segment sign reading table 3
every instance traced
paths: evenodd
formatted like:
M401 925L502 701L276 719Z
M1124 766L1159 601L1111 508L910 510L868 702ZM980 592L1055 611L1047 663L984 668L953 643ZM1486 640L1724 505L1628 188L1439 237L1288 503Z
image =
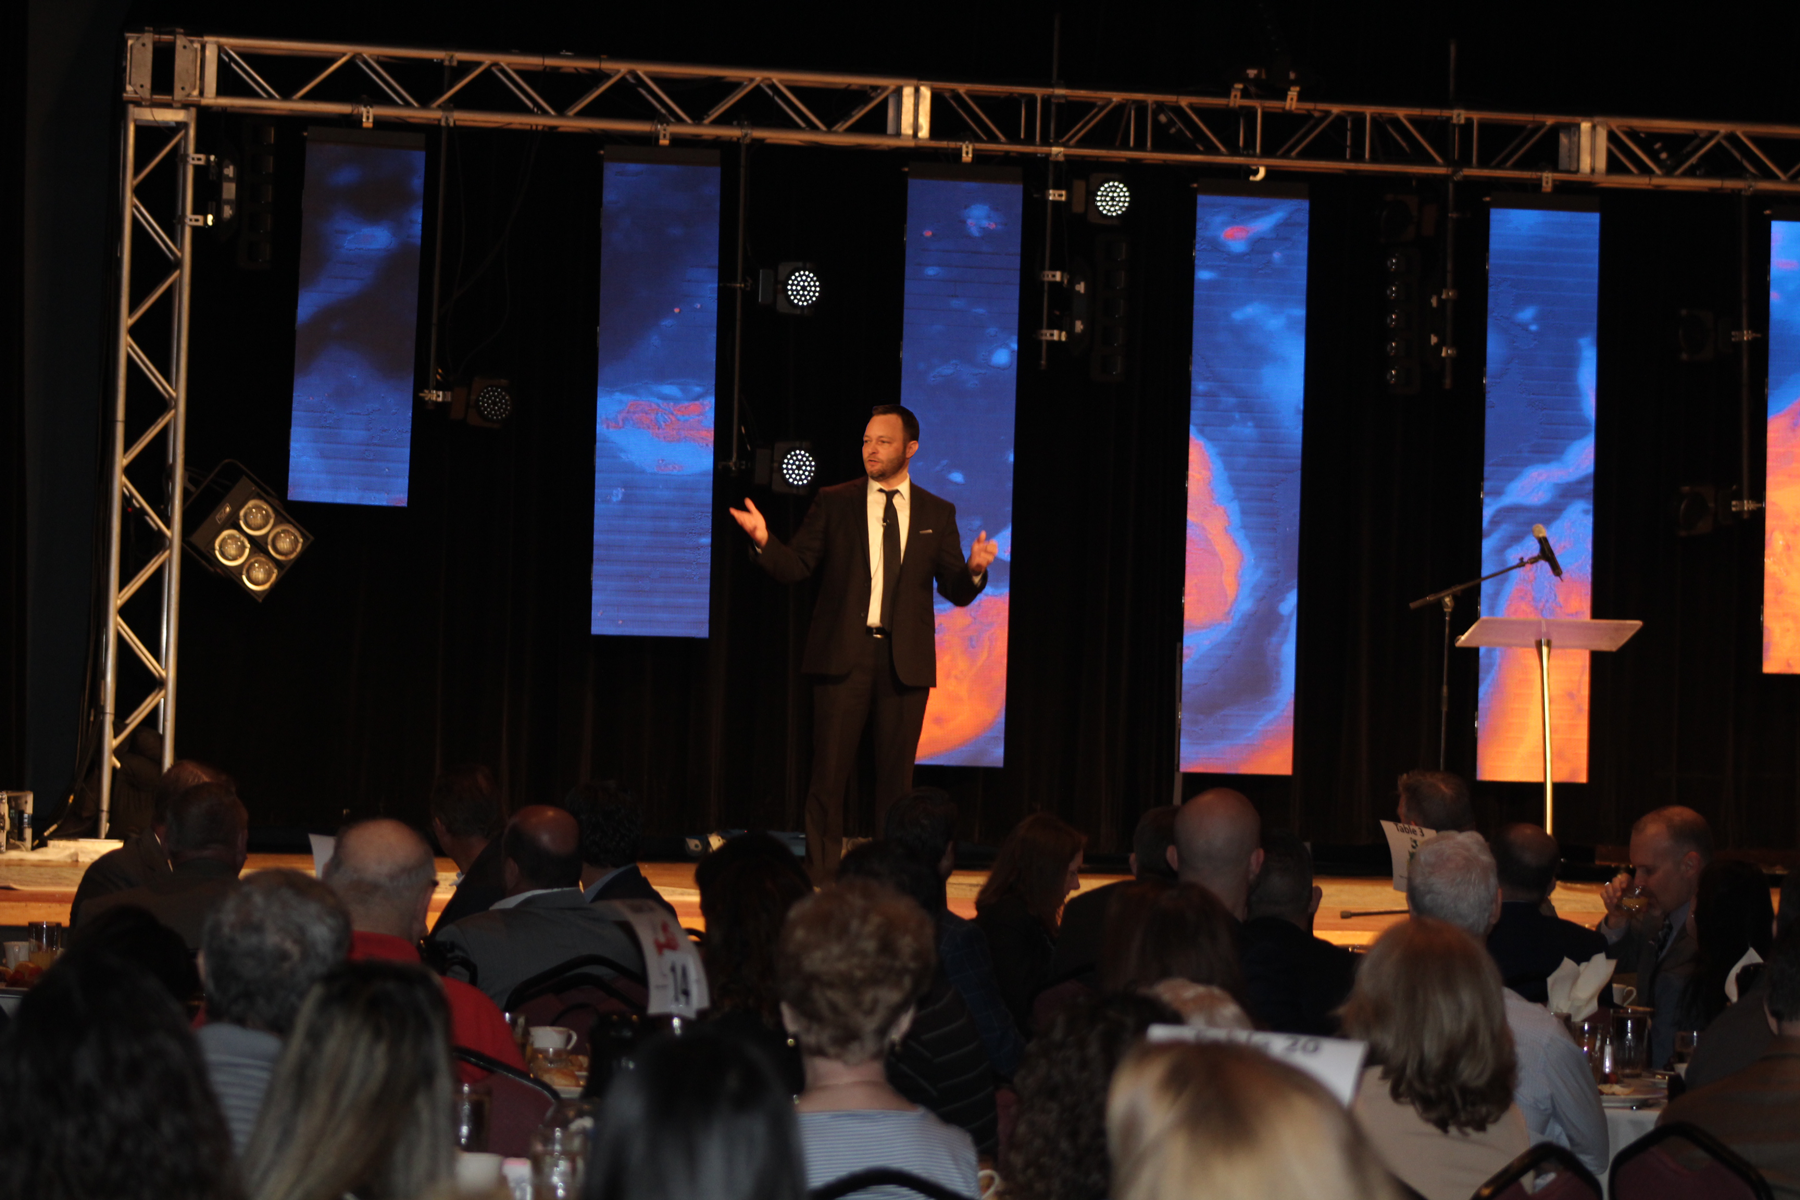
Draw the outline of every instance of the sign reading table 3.
M1312 1076L1346 1107L1353 1103L1367 1050L1366 1042L1345 1039L1253 1031L1198 1028L1182 1025L1152 1025L1146 1033L1151 1043L1174 1042L1230 1042L1249 1045Z
M678 922L665 908L650 900L619 900L610 902L629 922L640 943L645 963L648 993L647 1014L691 1018L710 1005L707 979L694 945Z
M1436 831L1413 825L1403 824L1383 819L1380 824L1387 838L1392 859L1393 883L1394 890L1405 893L1407 889L1409 869L1412 857L1423 843L1436 835Z

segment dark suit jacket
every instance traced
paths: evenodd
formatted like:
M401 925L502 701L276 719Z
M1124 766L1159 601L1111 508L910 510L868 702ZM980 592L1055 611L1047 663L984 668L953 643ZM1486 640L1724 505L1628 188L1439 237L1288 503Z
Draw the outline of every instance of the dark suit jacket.
M132 837L122 846L99 857L84 872L71 906L71 926L79 926L83 905L94 899L144 885L156 877L169 875L172 870L164 850L152 831L147 828Z
M147 909L160 923L181 934L189 950L198 950L205 918L218 903L238 886L238 869L214 859L193 859L175 866L171 873L154 877L146 884L89 900L82 909L83 920L90 921L112 906L130 905Z
M470 865L433 927L433 935L466 917L486 911L506 894L503 872L504 861L501 836L496 835Z
M1124 880L1076 895L1064 907L1057 937L1055 955L1048 973L1048 981L1058 983L1073 979L1097 987L1097 974L1107 916L1112 901L1120 889L1136 881Z
M1767 1024L1764 1009L1768 988L1766 974L1755 985L1741 992L1739 1000L1725 1009L1707 1025L1698 1040L1685 1077L1689 1090L1704 1087L1750 1066L1768 1049L1774 1037Z
M1017 896L1009 895L978 910L975 922L988 941L1001 996L1020 1032L1031 1030L1033 1000L1049 979L1049 970L1055 954L1055 941Z
M1800 1038L1776 1038L1749 1067L1710 1085L1689 1091L1669 1104L1657 1124L1685 1121L1698 1125L1738 1152L1760 1171L1777 1197L1800 1197L1800 1086Z
M789 544L771 535L757 561L780 582L797 584L818 572L821 582L801 666L804 673L832 676L848 673L861 649L872 594L866 478L822 489ZM952 504L914 483L910 486L910 515L893 614L892 657L898 679L910 687L934 687L937 682L932 588L956 606L970 605L982 589L969 575Z
M1555 971L1565 957L1580 966L1597 954L1606 953L1606 939L1596 931L1559 918L1546 916L1535 903L1507 902L1502 905L1502 915L1488 936L1487 946L1502 974L1504 985L1533 1003L1547 1004L1547 976Z
M1345 1001L1354 981L1357 960L1354 954L1316 937L1288 920L1265 916L1246 921L1240 943L1246 991L1253 1017L1272 1031L1335 1037L1339 1027L1334 1011Z
M588 904L577 887L530 895L516 906L477 913L433 932L432 939L449 954L448 976L473 984L505 1011L510 993L519 983L579 956L600 954L641 975L645 968L641 949L622 912L610 903Z
M634 862L622 868L595 891L586 893L589 903L635 899L650 900L664 907L671 915L675 915L675 909L646 879Z
M1635 969L1637 976L1636 1006L1654 1007L1650 1036L1650 1064L1653 1069L1665 1068L1673 1054L1674 1036L1679 1024L1682 993L1697 964L1698 947L1691 920L1687 918L1675 933L1666 951L1658 955L1656 941L1661 921L1644 929L1638 922L1629 923L1625 935L1606 952L1619 963L1621 969Z

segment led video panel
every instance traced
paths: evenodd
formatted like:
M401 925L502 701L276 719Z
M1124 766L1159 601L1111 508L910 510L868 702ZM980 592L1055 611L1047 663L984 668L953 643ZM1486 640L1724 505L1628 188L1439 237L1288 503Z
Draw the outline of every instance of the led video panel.
M613 148L604 166L591 609L592 634L706 637L709 631L720 193L717 161L688 153L677 160L635 161Z
M1800 220L1776 220L1771 223L1767 401L1767 457L1763 626L1763 671L1770 673L1800 673Z
M909 471L920 486L954 503L965 556L982 529L999 545L986 588L972 605L960 609L939 598L936 604L938 686L931 693L917 758L920 763L997 767L1003 764L1009 605L1015 400L1020 291L1022 188L1016 177L939 175L914 166L908 187L901 401L915 412L921 424L920 448Z
M407 504L425 161L420 137L313 128L307 139L289 464L288 499L402 507Z
M1488 581L1481 589L1481 613L1486 616L1573 618L1591 617L1592 527L1600 214L1588 212L1495 207L1490 215L1486 399L1481 568L1485 575L1538 552L1532 525L1543 524L1565 574L1559 581L1543 563ZM1540 782L1544 773L1539 665L1532 649L1481 649L1477 775L1482 780ZM1589 653L1553 649L1551 670L1552 746L1555 782L1586 782L1588 769Z
M1303 416L1309 203L1305 198L1201 196L1197 204L1181 687L1180 770L1195 772L1280 774L1291 773L1297 613L1298 546Z

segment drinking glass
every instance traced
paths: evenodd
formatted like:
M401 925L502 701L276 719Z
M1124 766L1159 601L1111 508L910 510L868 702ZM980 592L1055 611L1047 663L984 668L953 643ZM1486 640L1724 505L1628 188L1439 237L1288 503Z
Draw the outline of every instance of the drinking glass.
M1617 1009L1613 1015L1611 1037L1613 1048L1614 1069L1620 1078L1642 1077L1648 1067L1649 1046L1648 1042L1651 1024L1651 1015L1647 1010Z
M1685 1071L1692 1058L1697 1045L1699 1035L1698 1031L1686 1030L1678 1030L1675 1035L1673 1063L1675 1070L1685 1077Z
M487 1152L489 1119L491 1104L490 1090L486 1085L462 1083L458 1085L453 1099L455 1136L458 1147L465 1152L482 1153Z
M1580 1020L1570 1022L1570 1032L1584 1056L1596 1084L1604 1082L1608 1067L1607 1049L1611 1030L1611 1016L1597 1013Z
M1621 897L1620 903L1623 908L1634 917L1644 912L1649 906L1651 898L1647 890L1640 884L1634 882L1626 888Z
M64 949L65 928L60 922L44 921L28 922L28 936L30 943L29 960L47 970Z
M578 1130L568 1125L546 1124L532 1134L529 1149L532 1200L577 1200L581 1193L589 1133L586 1129Z

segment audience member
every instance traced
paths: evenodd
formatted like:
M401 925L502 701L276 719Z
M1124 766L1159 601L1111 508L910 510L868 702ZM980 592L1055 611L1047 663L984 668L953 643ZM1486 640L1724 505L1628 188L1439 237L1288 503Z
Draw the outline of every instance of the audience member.
M1239 791L1216 787L1196 795L1183 804L1177 816L1171 863L1182 882L1200 884L1222 902L1233 919L1235 937L1246 915L1248 894L1262 866L1261 821L1256 809Z
M192 760L178 760L163 772L153 794L148 824L127 838L123 846L105 853L91 863L83 874L71 905L70 923L73 927L80 923L82 906L89 900L143 885L156 876L169 874L171 870L166 845L169 807L174 797L189 787L202 782L219 782L235 787L229 777L217 769Z
M1678 1010L1678 1029L1702 1032L1731 1002L1726 990L1733 972L1750 949L1765 961L1773 938L1774 914L1768 886L1761 869L1743 861L1715 861L1704 867L1697 884L1692 918L1696 941L1695 968L1684 986ZM1760 976L1761 968L1751 968Z
M1561 860L1558 844L1540 825L1516 823L1503 827L1490 846L1497 868L1502 900L1501 915L1487 939L1487 947L1499 967L1504 985L1535 1004L1547 1003L1547 978L1567 959L1579 966L1605 951L1606 941L1597 932L1545 912L1546 903L1554 889Z
M444 854L454 861L460 874L454 894L439 915L433 931L446 928L462 918L486 911L506 895L500 834L507 818L507 804L488 767L468 764L446 770L433 781L429 801L432 832Z
M790 1097L802 1092L805 1083L798 1048L782 1024L776 966L780 936L790 908L813 892L809 876L788 848L767 833L746 833L730 839L703 859L695 871L706 935L701 948L712 1002L706 1019L719 1035L748 1043L771 1062Z
M1068 895L1077 889L1086 837L1052 813L1040 812L1028 815L1004 838L989 875L976 897L976 922L988 941L1001 994L1016 1025L1021 1031L1030 1029L1031 1006L1036 993L1048 982L1061 910Z
M204 926L200 964L207 1001L207 1022L197 1033L212 1087L231 1130L234 1148L243 1153L286 1038L312 985L345 959L351 938L345 909L327 886L294 870L272 870L255 873L213 910Z
M930 985L934 964L932 924L915 903L871 882L854 879L832 884L793 907L781 937L777 975L784 1021L799 1043L805 1062L806 1088L796 1102L809 1190L865 1169L893 1168L922 1177L963 1196L977 1197L977 1154L969 1135L906 1100L886 1081L885 1050L908 1031L916 1001Z
M325 866L322 878L343 904L350 920L350 960L380 960L420 964L419 944L426 932L429 906L436 884L436 864L429 845L411 827L384 817L353 824L338 835L333 858ZM453 1046L475 1050L522 1070L526 1065L502 1013L491 999L466 982L446 979L442 981L449 1012ZM458 1073L465 1082L479 1082L489 1072L459 1062Z
M907 855L934 868L940 883L939 903L932 912L936 923L938 956L942 968L970 1011L996 1075L1009 1079L1017 1068L1025 1043L1000 991L986 936L976 924L950 911L944 888L955 866L955 830L958 814L955 803L940 788L915 788L890 806L884 824L884 837Z
M1418 826L1438 832L1469 832L1476 827L1468 783L1458 776L1446 771L1414 770L1400 776L1398 784L1398 818L1400 823Z
M1632 828L1629 851L1635 875L1620 874L1601 891L1607 914L1598 928L1608 943L1608 953L1626 971L1634 971L1638 1004L1653 1008L1650 1037L1651 1066L1661 1068L1671 1060L1682 994L1694 970L1698 947L1690 918L1699 877L1712 856L1712 833L1704 818L1689 808L1671 805L1641 816ZM1624 893L1635 882L1649 897L1649 905L1635 917L1623 905Z
M612 900L651 900L674 914L674 907L645 879L636 861L642 830L642 812L634 797L614 781L580 783L566 796L561 805L575 816L580 831L581 847L581 885L588 902Z
M1109 907L1116 896L1133 881L1121 881L1075 895L1065 905L1049 978L1054 982L1075 979L1095 987ZM1135 828L1129 866L1136 883L1173 883L1176 875L1167 855L1174 842L1175 806L1165 804L1152 807L1141 816Z
M1268 1028L1280 1032L1330 1036L1337 1032L1336 1012L1352 987L1357 960L1354 954L1313 935L1313 924L1323 893L1314 883L1313 862L1308 845L1292 833L1272 831L1263 834L1264 860L1248 898L1241 952L1245 996L1249 1011Z
M887 1079L903 1097L930 1110L943 1120L967 1131L981 1154L991 1155L996 1151L998 1128L994 1073L978 1031L964 1001L938 963L926 992L917 1001L914 1017L904 1037L887 1054ZM838 880L863 879L885 886L917 903L927 916L936 918L932 906L944 903L941 882L932 869L885 840L879 839L856 846L840 862Z
M1212 893L1196 884L1132 883L1121 892L1110 906L1099 973L1100 990L1109 994L1133 992L1157 997L1190 1023L1222 1028L1253 1028L1244 1010L1243 982L1230 915Z
M647 1044L637 1055L637 1069L616 1074L605 1095L585 1173L583 1200L806 1200L805 1169L800 1149L792 1099L761 1054L737 1041L704 1029L682 1038L661 1037Z
M144 909L129 905L113 906L86 922L71 934L70 946L94 953L109 954L133 963L147 970L185 1011L197 1012L201 1002L201 983L194 957L179 934L163 925Z
M252 1200L407 1200L428 1196L450 1183L455 1149L450 1119L452 1093L447 1012L441 987L423 967L367 960L338 965L309 994L279 1062L245 1159L244 1171Z
M1479 943L1449 923L1416 916L1383 932L1367 956L1343 1012L1344 1035L1368 1042L1368 1063L1350 1111L1389 1171L1428 1200L1462 1200L1531 1144L1524 1116L1512 1099L1517 1060L1507 1025L1498 970Z
M1705 1129L1752 1163L1762 1174L1776 1196L1789 1200L1800 1196L1800 1104L1800 931L1789 925L1769 951L1764 1000L1765 1020L1774 1037L1752 1065L1703 1087L1692 1088L1667 1106L1657 1124L1688 1121Z
M1504 987L1499 993L1517 1064L1513 1100L1523 1114L1533 1140L1548 1140L1572 1150L1595 1175L1603 1174L1610 1160L1609 1134L1589 1065L1560 1019ZM1445 833L1424 842L1415 853L1409 869L1408 905L1414 916L1449 923L1484 945L1502 905L1495 861L1484 840L1476 833Z
M1112 1200L1264 1200L1271 1197L1304 1197L1310 1200L1399 1200L1399 1191L1344 1108L1315 1080L1255 1049L1233 1044L1168 1044L1141 1047L1126 1058L1112 1083L1106 1111L1107 1139L1115 1165Z
M238 878L247 856L247 812L229 783L207 782L187 788L171 801L165 842L173 870L165 875L156 875L142 885L88 900L81 908L81 918L89 920L114 905L137 905L182 936L190 950L198 950L202 927L209 911L238 886Z
M1180 1017L1158 1001L1137 994L1079 999L1061 1010L1028 1048L1016 1079L1018 1098L1016 1122L1000 1163L1007 1195L1018 1200L1107 1200L1112 1173L1106 1142L1106 1092L1119 1062L1152 1024L1176 1024Z
M184 1013L152 976L131 962L84 947L67 953L25 996L0 1046L0 1151L0 1200L236 1200L241 1194L234 1171L229 1132L206 1080L205 1067Z
M1689 1089L1703 1087L1749 1066L1767 1049L1773 1036L1763 1012L1768 986L1766 970L1753 982L1740 979L1740 999L1717 1016L1701 1033L1685 1075ZM1780 894L1780 906L1775 918L1775 931L1778 938L1793 925L1800 914L1800 874L1789 872L1783 879Z
M636 938L619 927L624 915L608 902L588 903L580 888L579 829L573 816L561 808L532 805L519 810L506 825L502 839L504 896L487 910L458 920L447 928L440 921L432 937L446 954L446 974L476 986L504 1011L510 1008L509 996L518 985L579 956L600 956L641 977L645 966ZM615 973L603 965L585 969L609 975Z

